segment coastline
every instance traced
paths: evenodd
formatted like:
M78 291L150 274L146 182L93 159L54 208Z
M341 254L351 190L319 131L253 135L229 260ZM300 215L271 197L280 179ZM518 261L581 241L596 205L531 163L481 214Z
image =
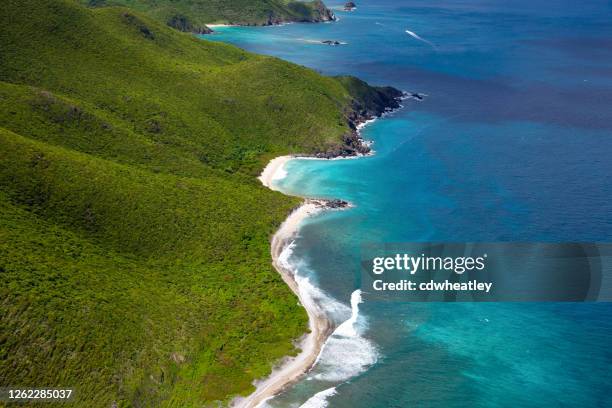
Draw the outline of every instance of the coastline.
M274 191L279 191L279 189L275 188L273 184L273 181L284 177L284 167L287 162L297 157L289 154L285 156L279 156L270 160L258 178L263 185L268 188Z
M299 342L300 353L294 357L287 357L283 359L267 378L256 382L256 390L247 397L235 399L231 406L238 408L254 408L271 398L296 381L315 364L325 342L333 330L333 326L319 305L303 295L292 271L285 266L282 260L283 251L290 246L298 232L303 220L322 211L324 207L323 201L306 199L299 207L295 209L281 225L272 238L271 243L271 253L274 266L285 282L296 295L306 311L309 319L309 332L304 335ZM272 182L277 178L279 172L288 161L295 158L294 156L280 156L270 161L259 178L263 185L275 191Z
M296 295L306 311L309 319L309 331L297 342L301 351L296 357L284 357L274 368L268 377L254 382L256 390L246 397L235 397L229 405L233 408L256 408L296 382L315 365L327 340L332 334L335 328L333 324L327 317L324 310L315 302L309 299L301 293L299 285L294 276L294 272L285 265L282 258L283 253L293 242L299 231L301 223L307 218L323 211L351 207L350 203L340 200L328 200L305 198L302 204L287 217L273 236L271 242L272 263L285 282ZM356 118L354 135L358 144L369 149L364 153L356 152L350 155L337 155L333 157L324 157L308 155L289 155L279 156L270 160L258 178L265 187L275 191L281 191L273 185L274 180L285 178L286 174L284 167L288 161L295 159L328 160L341 160L361 158L373 155L374 151L370 149L371 142L363 139L360 132L363 128L377 120L395 112L403 107L401 101L407 97L403 92L402 96L397 98L398 106L375 115Z

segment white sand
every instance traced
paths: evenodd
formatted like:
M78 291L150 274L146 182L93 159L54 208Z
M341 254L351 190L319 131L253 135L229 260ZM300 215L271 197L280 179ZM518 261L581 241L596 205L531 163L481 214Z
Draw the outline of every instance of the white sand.
M271 251L274 266L291 289L298 297L308 314L310 332L305 335L299 345L302 350L298 356L283 359L267 378L260 381L255 382L256 390L246 398L236 398L230 406L238 408L251 408L258 407L295 382L315 364L325 342L334 330L332 324L327 318L320 306L301 295L299 286L293 276L293 271L286 269L279 260L281 253L294 239L303 220L308 217L323 210L324 200L312 200L306 199L301 206L291 213L272 238ZM282 179L286 174L284 167L288 161L298 157L294 156L280 156L270 161L263 171L259 178L263 185L275 191L280 191L274 185L274 180ZM368 154L349 157L341 157L330 159L323 159L311 157L299 157L301 159L324 160L337 160L352 159L372 155L374 150ZM358 125L356 130L360 134L363 128L378 118L373 118ZM383 113L382 117L392 113L393 111Z
M278 191L278 189L273 185L273 181L279 179L283 178L284 174L284 167L288 161L294 158L293 156L280 156L271 160L268 164L264 169L261 174L258 178L262 183L265 186L273 190Z
M314 365L324 343L331 333L333 328L323 311L317 304L301 295L300 289L293 275L293 271L286 269L279 261L279 257L283 251L294 239L302 222L305 218L321 211L320 203L315 200L306 200L303 204L290 214L272 238L271 251L274 266L291 289L298 297L309 317L309 324L310 332L305 335L299 345L301 351L296 357L286 358L274 369L270 376L263 380L256 382L256 391L245 398L238 398L234 400L232 406L242 408L252 408L258 406L296 381ZM279 178L278 174L283 171L283 167L292 156L283 156L272 159L259 178L264 185L273 189L272 183L274 179Z

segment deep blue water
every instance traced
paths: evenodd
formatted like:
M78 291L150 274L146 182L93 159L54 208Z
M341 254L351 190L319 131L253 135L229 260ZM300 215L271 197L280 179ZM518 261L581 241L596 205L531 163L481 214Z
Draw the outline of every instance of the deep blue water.
M329 74L352 74L372 82L428 94L424 102L407 101L404 109L367 127L362 134L375 142L376 156L355 160L328 161L296 160L287 165L288 176L277 183L287 193L348 199L357 206L352 210L325 214L306 222L291 255L301 275L306 276L327 294L347 306L355 285L354 276L359 267L359 247L362 242L462 241L612 241L612 3L605 1L465 1L362 0L354 13L338 12L339 22L327 24L295 24L279 27L219 29L211 39L230 42L252 51L277 56ZM374 302L365 295L359 310L359 334L336 338L326 348L317 367L302 381L268 404L275 407L301 406L361 407L544 406L612 406L612 304L407 304ZM334 309L331 313L338 322L348 317L350 309L323 297ZM315 43L323 39L341 40L347 45L331 47ZM406 34L408 29L423 40Z

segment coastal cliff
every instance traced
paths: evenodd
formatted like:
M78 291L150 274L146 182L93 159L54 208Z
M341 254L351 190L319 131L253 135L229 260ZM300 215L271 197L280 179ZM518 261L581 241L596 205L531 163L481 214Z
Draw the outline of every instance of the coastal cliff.
M310 23L316 23L334 21L336 18L333 12L320 0L315 0L311 2L306 2L296 1L287 3L286 8L271 8L268 12L267 16L264 20L246 21L229 21L228 23L232 25L261 26L277 25L291 22Z
M207 34L213 32L206 24L222 24L252 26L264 26L275 25L292 22L310 22L314 23L332 21L336 18L334 14L321 0L303 1L268 0L160 0L153 2L145 0L80 0L84 5L97 8L108 6L125 6L144 13L157 20L181 31L202 34Z
M176 14L167 19L167 25L180 31L185 32L190 32L196 34L209 34L213 32L210 28L205 25L195 25L191 22L189 18L183 15Z
M399 108L403 97L405 96L404 92L392 87L374 87L359 79L351 76L344 76L342 77L336 77L348 91L352 98L350 105L345 110L345 118L349 127L350 131L345 133L342 137L342 143L339 143L323 151L315 152L314 157L323 158L349 157L367 154L371 152L370 146L360 136L358 132L359 125L381 116L385 113Z

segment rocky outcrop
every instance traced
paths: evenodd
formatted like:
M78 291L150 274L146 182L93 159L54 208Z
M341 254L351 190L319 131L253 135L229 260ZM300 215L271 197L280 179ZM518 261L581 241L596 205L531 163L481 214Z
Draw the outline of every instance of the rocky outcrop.
M332 21L336 20L334 13L328 8L325 5L321 0L315 0L313 3L313 15L312 22L321 22Z
M401 101L405 94L401 91L392 87L373 87L362 81L353 77L338 77L339 81L344 85L353 97L351 104L345 111L345 117L351 131L343 136L342 142L323 151L314 154L315 157L328 159L340 157L347 157L365 155L369 154L371 151L369 144L360 137L358 130L358 126L367 121L381 116L385 113L398 109L401 105Z
M426 94L415 92L413 92L408 94L408 97L415 100L420 101L424 100L425 96L427 96Z
M313 204L319 208L336 210L341 209L345 209L353 206L347 201L339 199L307 199L306 202Z
M401 101L405 94L401 91L392 87L369 87L371 88L367 95L360 97L358 96L353 100L351 108L348 113L349 120L349 124L353 124L354 129L358 124L374 118L379 117L386 112L400 108Z
M361 138L356 130L354 130L342 136L342 143L332 147L325 151L316 153L314 156L320 158L330 159L338 157L347 157L363 155L369 154L371 150L367 143Z
M337 20L334 14L321 0L210 0L111 0L77 0L86 3L89 7L123 6L129 8L134 7L151 18L162 22L180 31L201 34L207 34L213 31L203 23L212 22L243 26L266 26L294 22L324 22ZM138 7L133 3L139 3Z
M349 1L350 2L346 2L344 6L344 11L351 11L355 10L356 6L357 5L353 2Z
M208 34L213 33L211 29L204 25L199 26L192 24L190 20L186 16L182 15L174 15L167 21L167 25L176 29L180 31L193 33L198 34Z
M316 0L311 2L293 1L288 3L287 6L289 13L278 14L276 11L270 11L266 21L262 24L245 24L248 25L277 25L289 22L306 22L315 23L333 21L337 20L334 14L321 0Z

